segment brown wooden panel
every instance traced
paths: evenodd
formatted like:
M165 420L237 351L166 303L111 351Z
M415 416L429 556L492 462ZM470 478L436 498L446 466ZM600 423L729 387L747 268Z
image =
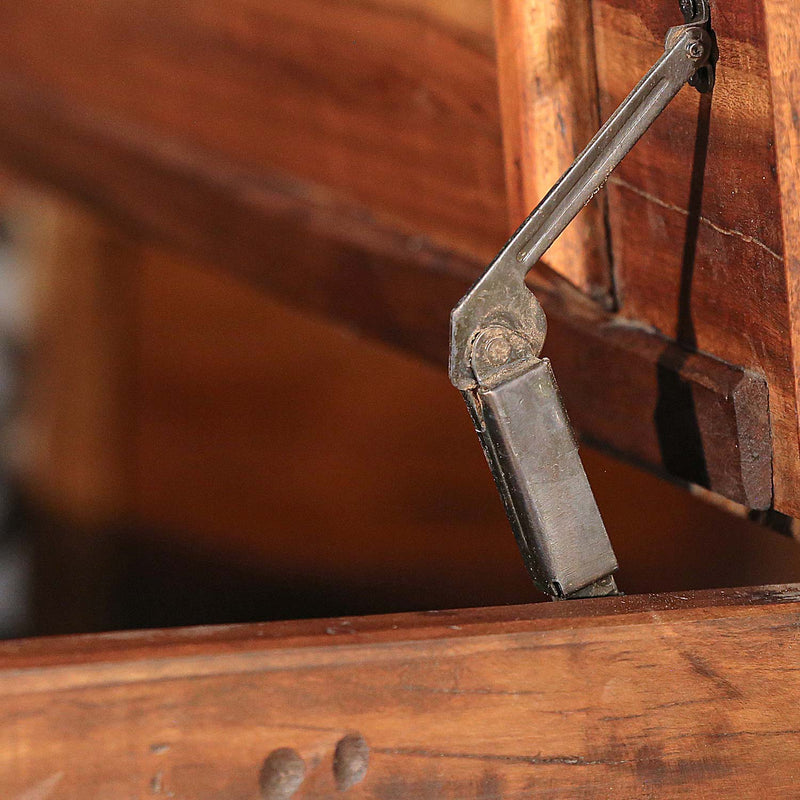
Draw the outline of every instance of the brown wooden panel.
M30 96L20 85L0 92L0 150L9 165L29 178L51 184L99 210L121 228L176 247L189 257L214 264L308 308L340 320L440 363L447 359L449 309L481 269L480 264L434 245L422 237L400 233L393 225L372 217L367 209L347 203L326 188L300 183L271 174L255 181L246 173L231 169L220 175L213 161L194 163L169 150L166 142L152 150L153 139L107 125L104 120Z
M518 602L531 596L507 522L459 395L451 389L444 373L289 310L244 283L153 252L141 263L135 394L137 406L136 517L189 542L192 550L217 543L268 569L270 575L334 576L340 585L362 585L364 597L392 596L394 608L449 607L455 604ZM732 416L758 421L767 404L743 405L748 389L765 387L716 362L701 362L716 382L698 376L690 358L685 373L657 367L672 352L664 340L585 312L559 316L556 303L549 304L552 355L569 398L573 419L582 429L586 422L606 444L618 435L644 463L660 463L660 437L696 457L698 440L664 420L657 430L651 423L658 404L659 377L669 388L682 387L682 412L698 397L708 404L698 416L705 437L723 431L712 486L727 480L732 495L757 505L756 478L770 500L768 437L757 441L768 450L762 472L743 468ZM587 470L624 571L619 580L627 591L666 590L792 580L794 543L716 515L702 502L689 503L683 491L586 449ZM605 337L620 342L613 350L602 348ZM768 560L781 570L757 567ZM622 380L632 360L638 368ZM321 577L310 577L319 592ZM642 576L637 565L649 560Z
M77 526L96 527L121 518L129 504L128 433L132 419L129 402L134 308L131 302L134 272L141 255L134 241L81 209L55 202L39 193L15 192L13 203L14 213L26 222L17 253L32 283L30 316L34 320L26 363L26 394L20 425L25 431L18 465L40 506Z
M652 326L690 349L697 349L764 375L769 386L776 506L800 516L796 363L791 321L799 315L791 291L781 220L783 203L791 203L790 184L779 185L774 114L770 77L771 69L782 70L782 56L771 52L765 27L763 0L712 3L713 23L719 41L720 58L714 95L704 97L684 89L611 178L609 192L613 261L621 314ZM676 19L675 3L641 3L636 0L595 0L593 5L602 115L607 117L663 49L663 33ZM796 34L797 22L784 18L783 36ZM781 157L794 159L787 149Z
M800 28L800 11L796 3L786 0L764 0L765 18L770 61L770 72L775 128L775 143L778 179L782 198L781 215L787 291L790 309L787 335L792 345L789 355L792 364L795 389L794 405L790 405L791 398L787 397L785 413L800 416L800 369L799 365L800 352L800 219L800 124L798 120L797 99L800 82L800 37L796 34ZM793 455L789 443L789 456ZM772 224L779 225L776 218Z
M495 4L498 70L511 229L515 230L561 176L600 127L591 0L497 0ZM600 193L581 213L548 252L546 259L549 266L605 305L612 305L612 282L604 215L606 193Z
M266 799L331 797L335 792L334 752L344 736L360 735L369 749L368 767L344 796L394 800L398 798L567 798L732 796L737 798L788 797L794 792L800 747L800 679L794 655L800 588L793 586L711 593L611 599L451 612L33 641L0 645L0 685L5 723L0 730L0 772L5 793L12 798L94 798L161 795L199 799L256 797L265 760L276 750L293 749L306 772L297 792L261 792Z
M45 501L52 518L37 521L38 630L58 633L191 623L525 602L537 595L524 569L460 396L450 388L444 371L293 310L250 284L154 248L139 248L137 257L96 262L90 243L116 241L119 235L66 208L47 250L50 269L36 272L59 319L43 317L47 335L34 350L38 385L50 387L33 408L25 441L33 447L25 462L37 466L26 485L39 508ZM587 448L582 456L621 564L620 584L628 593L792 581L800 568L797 545L691 497L685 491ZM625 372L643 346L634 329L617 329L621 345L613 351L601 350L611 322L584 299L561 321L555 304L550 304L552 348L570 397L583 397L580 408L570 403L576 423L604 423L643 459L659 459L659 442L649 419L657 400L656 366L640 366L627 382L606 367ZM720 408L699 421L725 425L738 408L740 372L723 368L709 393L702 378L685 384L685 395L719 399ZM105 377L103 403L124 413L124 425L109 426L119 415L68 413L92 376ZM123 465L124 491L115 505L103 490ZM741 460L733 437L719 446L737 478ZM645 357L670 352L665 340L645 334ZM683 447L684 435L668 428L669 440ZM725 387L737 388L732 404L725 401ZM52 247L79 240L85 247ZM629 414L640 399L644 414Z
M75 2L69 0L1 0L4 23L0 32L0 94L19 82L25 95L56 110L63 104L145 144L151 154L197 165L211 160L218 179L236 183L241 193L262 179L266 168L330 186L404 228L465 253L491 258L504 240L506 212L490 0L372 0L332 3L327 0L239 0L222 4L212 0L165 3L155 0ZM226 162L236 165L236 176L225 169Z

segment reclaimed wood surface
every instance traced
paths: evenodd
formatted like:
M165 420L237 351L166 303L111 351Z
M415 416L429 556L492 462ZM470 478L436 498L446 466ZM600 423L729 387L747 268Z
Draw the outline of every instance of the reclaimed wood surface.
M0 735L0 777L5 798L176 797L198 799L363 797L383 800L549 798L793 797L800 760L800 676L796 662L799 586L633 597L462 611L33 640L0 645L0 692L5 716Z

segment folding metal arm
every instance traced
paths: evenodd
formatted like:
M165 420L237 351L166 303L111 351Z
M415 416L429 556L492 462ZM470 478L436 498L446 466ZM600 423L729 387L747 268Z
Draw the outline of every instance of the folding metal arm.
M479 280L453 310L451 319L450 380L464 395L527 566L538 586L556 598L617 593L612 576L618 565L581 462L576 445L548 360L539 358L546 334L546 320L541 306L525 284L525 276L579 212L604 185L608 177L687 81L703 92L712 90L714 47L707 0L679 0L687 23L668 30L664 53L513 236Z

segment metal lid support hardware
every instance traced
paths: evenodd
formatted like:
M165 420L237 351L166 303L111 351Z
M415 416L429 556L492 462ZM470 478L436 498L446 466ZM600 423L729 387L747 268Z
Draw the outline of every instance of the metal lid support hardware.
M537 586L556 599L618 594L614 578L617 562L579 456L578 448L548 360L539 358L546 334L546 319L541 306L525 284L525 276L580 211L602 187L625 156L687 82L704 93L713 90L716 49L711 27L708 0L679 0L686 23L668 30L663 54L498 254L495 260L452 312L449 375L466 401L525 562Z

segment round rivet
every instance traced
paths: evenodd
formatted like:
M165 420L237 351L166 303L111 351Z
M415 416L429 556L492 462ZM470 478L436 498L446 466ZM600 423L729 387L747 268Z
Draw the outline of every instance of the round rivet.
M508 328L498 325L490 325L479 332L474 344L474 357L483 363L486 367L493 368L501 367L509 361L513 354L513 333Z
M357 733L352 733L344 737L337 743L334 754L333 767L334 777L337 789L344 791L355 785L363 780L367 772L369 760L369 747L364 737Z
M702 42L698 41L693 41L688 44L686 50L689 57L694 60L698 60L704 56L705 52L705 48Z
M259 777L260 792L262 800L288 800L293 796L304 780L306 773L305 763L301 756L293 748L280 748L271 752L263 763Z
M498 335L486 342L485 349L487 360L493 365L498 366L504 364L508 359L511 354L511 344L506 336Z

